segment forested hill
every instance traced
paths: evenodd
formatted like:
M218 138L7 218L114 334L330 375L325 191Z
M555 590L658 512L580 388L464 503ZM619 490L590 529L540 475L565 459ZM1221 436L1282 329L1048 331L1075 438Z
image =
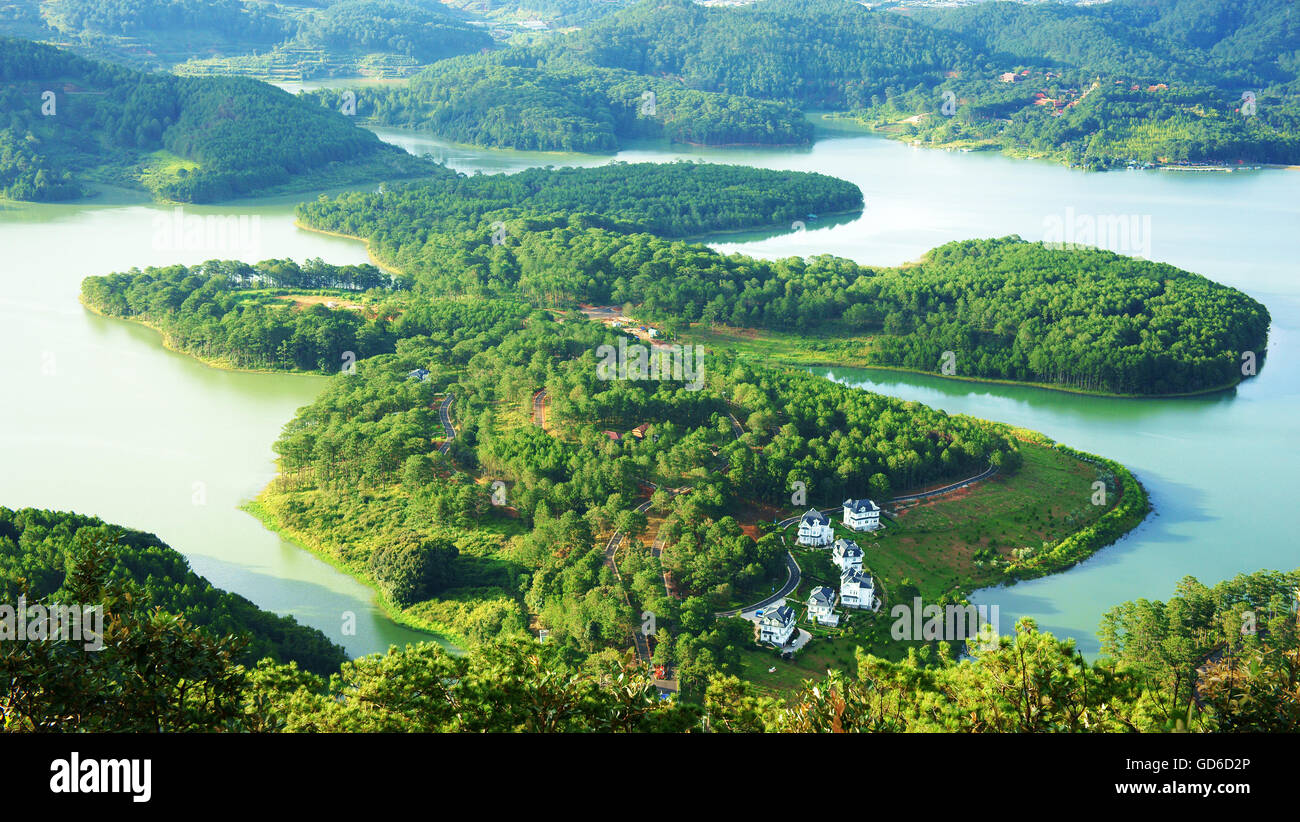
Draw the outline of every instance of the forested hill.
M1107 3L1084 6L1049 3L1030 5L1011 2L991 2L952 9L922 9L907 12L918 22L962 36L988 54L1015 58L1037 64L1054 63L1100 73L1113 73L1244 86L1294 81L1300 64L1300 13L1294 4L1260 0L1115 0Z
M645 231L668 237L682 237L720 231L776 227L785 230L809 217L862 210L863 193L852 183L820 173L780 171L740 166L688 162L627 164L619 162L592 168L533 168L512 175L459 174L445 170L429 180L389 186L382 193L350 192L332 198L323 197L299 207L299 217L314 227L367 237L383 236L385 245L403 246L422 242L431 232L474 228L488 215L504 220L524 215L585 215L590 222L629 231Z
M371 87L358 97L357 112L386 124L424 129L458 142L526 150L613 152L630 138L665 138L679 142L710 145L766 144L779 145L807 144L812 138L812 126L797 108L785 103L688 88L670 78L650 77L623 69L600 67L554 54L555 60L531 48L516 48L484 55L472 55L438 62L413 77L405 87ZM319 91L312 96L333 106L339 94Z
M568 38L549 40L547 47L599 66L621 68L652 76L678 77L687 87L766 99L792 101L809 108L844 109L866 106L875 98L923 84L936 86L950 70L974 69L984 64L979 49L960 36L926 26L893 12L874 12L846 0L767 0L737 8L701 6L689 0L646 0L631 8L607 17Z
M792 175L778 188L779 173L691 165L631 166L556 170L536 169L519 176L451 176L382 194L350 193L300 206L299 219L310 227L364 237L379 260L400 268L418 292L441 295L522 298L540 306L568 306L578 302L635 304L644 317L662 322L797 332L816 329L871 337L862 354L872 363L939 372L945 352L954 352L957 376L1038 382L1120 394L1171 394L1216 389L1239 382L1246 351L1262 359L1271 318L1264 306L1240 292L1174 267L1087 248L1053 248L1012 238L950 243L911 267L875 268L828 256L770 261L717 253L705 246L668 239L756 219L769 223L853 201L853 192L817 175ZM781 194L765 206L747 190L759 184ZM740 187L707 184L731 177Z
M262 77L305 79L315 76L352 76L362 71L382 76L459 54L471 53L492 47L493 39L484 28L471 24L468 14L438 2L413 0L284 0L67 0L39 3L34 0L17 0L18 15L0 19L0 31L30 37L34 22L49 28L40 35L95 56L137 67L172 70L185 74L231 72ZM15 18L28 22L26 26L15 25Z
M320 631L298 624L295 619L264 611L242 596L215 588L204 578L194 573L185 558L153 535L108 525L99 519L70 513L30 509L11 510L0 506L0 592L5 603L14 603L21 594L31 602L47 598L67 603L69 590L75 583L68 572L89 541L99 537L113 544L102 569L108 580L133 587L130 609L143 614L154 608L181 618L217 637L243 635L248 639L237 659L250 666L267 657L280 662L295 661L304 669L323 674L333 672L346 658L344 650L327 639Z
M532 45L435 63L402 89L373 92L364 110L384 122L426 128L450 139L486 145L585 151L611 151L629 137L654 136L695 143L787 143L807 141L811 127L802 112L827 110L849 114L895 137L938 144L997 148L1021 154L1047 155L1090 168L1133 162L1300 162L1300 24L1297 6L1260 0L1180 0L1163 3L1127 0L1085 6L988 2L956 9L870 9L849 0L765 0L739 7L704 7L688 0L648 0L601 17L581 30L544 37Z
M91 183L102 182L146 189L159 198L185 202L212 202L296 184L309 175L341 184L382 176L411 176L430 165L384 143L346 117L259 82L237 78L187 78L150 74L82 59L66 51L18 39L0 38L0 102L8 116L0 125L0 193L18 200L60 200L86 194Z

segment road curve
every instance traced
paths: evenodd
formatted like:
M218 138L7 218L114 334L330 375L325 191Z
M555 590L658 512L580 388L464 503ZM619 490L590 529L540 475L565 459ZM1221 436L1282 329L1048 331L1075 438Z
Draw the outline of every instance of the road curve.
M629 608L632 609L630 597L624 585L615 560L615 555L623 540L623 535L621 531L615 531L607 543L604 553L605 563L610 567ZM647 637L639 627L632 632L638 658L648 667L651 661ZM648 499L633 510L643 513L648 510L652 501Z
M988 479L998 472L997 466L990 465L985 471L978 475L929 491L895 497L890 500L889 504L911 501L941 495L961 488L972 483Z
M449 409L451 404L455 398L454 394L448 393L438 407L439 416L444 430L445 440L439 448L439 452L445 454L449 451L449 447L456 436L456 432L450 420L449 413Z
M801 570L792 553L787 552L786 559L788 577L781 589L770 596L756 603L736 609L714 613L714 618L726 618L738 616L766 607L786 597L799 587L801 580Z

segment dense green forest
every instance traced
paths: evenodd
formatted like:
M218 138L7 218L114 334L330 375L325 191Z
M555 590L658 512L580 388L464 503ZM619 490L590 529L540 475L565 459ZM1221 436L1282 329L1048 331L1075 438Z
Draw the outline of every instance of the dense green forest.
M678 224L699 201L711 203L709 228L739 227L721 193L690 181L708 166L669 165L532 171L518 177L452 177L378 194L353 193L302 205L299 218L308 226L367 238L377 258L402 270L420 293L523 298L537 305L563 307L579 302L633 304L645 317L671 325L690 323L796 331L827 326L870 338L863 354L873 363L941 373L946 352L951 352L949 375L1038 382L1122 394L1169 394L1215 389L1239 381L1245 351L1263 357L1269 324L1268 310L1246 295L1170 266L1092 249L1057 249L1012 238L956 242L931 251L916 265L879 269L828 256L768 261L717 253L705 246L667 239L703 228L698 215ZM828 211L811 204L850 205L850 195L818 177L792 177L786 188L803 199L781 210L779 200L743 217L773 223L804 212ZM624 176L646 190L669 192L680 186L676 217L647 218L647 211L668 207L612 182ZM589 208L618 222L582 215ZM750 173L716 170L744 181ZM664 188L641 181L661 178Z
M792 223L810 216L860 211L864 197L855 184L827 175L695 162L657 163L614 163L592 168L533 168L514 174L459 174L444 169L430 179L386 187L382 193L350 192L301 205L298 215L311 226L374 239L383 234L385 248L421 247L440 234L477 230L483 222L536 216L575 215L584 223L630 232L648 232L667 237L687 237L721 231L767 228L789 229Z
M1240 714L1224 720L1220 730L1255 731L1276 727L1300 728L1300 700L1283 692L1251 688L1245 683L1231 681L1243 664L1277 665L1280 649L1297 648L1300 627L1293 607L1300 592L1300 572L1281 573L1275 571L1241 575L1208 587L1192 577L1182 579L1173 598L1166 602L1142 599L1119 605L1105 612L1099 632L1103 654L1155 683L1160 683L1174 709L1195 697L1204 698L1207 691L1236 693L1242 709ZM1208 659L1221 669L1207 675L1198 673L1198 667ZM1291 682L1296 683L1298 671L1292 667Z
M94 604L97 600L75 598L78 579L74 569L91 542L103 542L102 571L107 581L121 588L133 611L142 615L156 611L201 630L214 639L234 637L240 645L234 659L249 666L264 658L295 663L304 669L326 676L345 660L344 651L315 629L299 625L294 619L263 611L242 596L214 588L207 580L193 572L185 558L153 535L112 526L96 518L69 513L28 509L14 510L0 507L0 600L11 604L24 595L28 600Z
M247 4L238 0L60 0L50 5L47 18L51 25L58 29L70 32L85 30L106 34L136 36L153 35L179 31L206 31L253 45L272 43L284 36L284 23L268 12L262 4Z
M422 63L429 63L449 57L478 51L492 46L493 40L486 32L472 27L449 14L441 3L419 4L405 0L343 0L332 4L306 21L292 44L326 49L334 54L351 51L392 53L411 57Z
M613 152L628 138L649 137L705 145L762 144L792 145L809 143L813 129L798 110L782 103L686 88L677 83L623 70L563 62L541 65L529 54L511 51L442 61L417 74L403 87L373 87L358 95L357 112L384 124L420 128L458 142L527 150ZM333 106L340 93L328 91L311 94L313 98Z
M394 352L400 338L421 332L405 318L404 293L527 302L538 307L567 308L581 302L635 306L639 314L680 332L690 325L794 331L822 329L859 341L866 362L962 377L1015 380L1118 394L1161 395L1210 390L1237 383L1246 373L1242 357L1253 351L1257 369L1264 358L1270 319L1264 306L1235 290L1171 266L1089 249L1058 249L1013 238L952 242L901 268L875 268L828 256L768 261L718 253L705 246L671 238L719 230L781 224L792 218L861 207L857 188L829 177L684 163L609 166L591 169L535 169L516 175L460 175L446 170L424 182L388 187L381 193L349 193L302 205L299 216L307 226L367 238L376 257L403 272L392 276L373 269L271 261L257 265L217 262L87 278L82 289L86 305L110 316L137 318L155 325L177 349L238 367L336 371L348 351L363 357ZM301 308L285 300L287 289L329 289L367 293L364 302L336 311L319 304Z
M56 48L0 37L0 102L7 114L0 124L0 194L17 199L56 200L87 193L92 183L109 183L147 189L158 198L188 202L213 202L297 183L308 175L339 182L354 182L379 176L412 176L430 165L386 144L345 117L255 81L236 78L182 78L144 73L86 60Z
M480 15L493 20L540 20L548 23L554 29L588 25L593 21L619 10L635 4L636 0L443 0L447 5Z
M384 123L425 128L449 139L491 146L584 151L611 151L629 137L652 136L708 144L803 142L812 133L802 111L845 112L903 139L941 144L976 145L1049 156L1090 168L1140 162L1300 162L1300 59L1295 44L1300 28L1297 10L1261 0L1187 0L1158 4L1129 0L1083 6L991 2L951 9L870 9L846 0L766 0L741 7L704 7L688 0L647 1L600 17L578 31L545 37L532 44L432 65L403 88L374 91L364 112ZM639 102L654 94L653 116Z
M602 558L603 535L616 527L636 537L646 529L646 516L633 511L645 482L691 486L689 495L654 494L651 505L698 530L698 540L675 536L666 569L681 574L686 603L665 596L660 561L638 546L619 563L637 598L654 610L667 637L683 608L703 610L761 589L783 566L783 551L775 534L755 539L739 531L727 511L744 499L783 505L797 480L818 498L841 499L848 493L885 492L980 471L991 462L1013 472L1020 456L1013 438L998 426L843 387L828 381L774 371L711 354L700 390L691 390L684 380L600 380L595 351L618 341L618 333L575 314L558 322L539 310L521 318L514 304L413 298L412 309L447 317L443 327L397 341L395 353L360 359L355 374L341 374L287 426L276 445L281 475L257 505L268 520L376 585L404 614L474 644L521 632L534 613L555 641L589 653L624 644L635 620ZM698 683L693 660L702 647L717 659L715 624L686 621L690 628L673 642L674 657ZM541 386L552 396L547 431L518 421ZM457 435L444 455L438 448L445 435L435 406L445 394L454 394ZM606 431L624 432L647 424L651 435L611 440ZM744 420L747 433L737 441L726 415L730 411ZM503 482L503 499L493 501L490 480ZM418 368L429 372L424 380L408 376Z
M177 265L87 279L83 285L83 303L106 316L143 320L159 328L169 346L203 359L236 368L301 370L333 373L353 359L392 351L395 339L422 328L411 314L392 324L383 312L369 318L353 309L334 310L319 302L300 310L283 296L312 290L353 291L401 289L404 281L384 274L372 266L333 266L314 259L301 266L291 260L268 260L254 265L233 261L214 261L190 267Z
M400 78L423 66L406 86L366 88L358 112L385 124L419 127L454 141L524 149L606 152L640 136L714 145L807 143L813 131L803 112L841 111L899 138L933 144L990 147L1096 168L1135 163L1300 162L1300 11L1266 0L1120 0L1097 4L985 2L958 8L869 8L848 0L764 0L738 7L705 7L688 0L645 0L637 4L576 2L474 4L470 11L398 0L340 0L312 8L224 1L160 0L104 6L68 1L52 21L68 32L84 32L85 49L131 60L139 55L106 45L105 38L142 35L163 42L206 14L223 56L190 61L183 73L247 73L280 79L366 74ZM499 22L534 14L564 30L525 37L497 28L497 37L517 44L496 48L485 27L471 25L475 13ZM232 54L229 40L277 43L259 56Z
M147 69L173 69L186 74L245 74L278 79L301 79L317 76L350 76L362 73L391 76L437 60L491 48L495 42L486 29L472 24L473 16L437 2L409 0L131 0L63 0L40 4L11 24L0 18L0 33L41 37L94 57Z
M8 642L0 652L0 699L6 731L479 732L1002 732L1041 733L1170 732L1223 733L1294 731L1300 721L1300 655L1291 603L1277 610L1267 630L1226 630L1198 669L1179 665L1179 687L1139 663L1113 658L1084 662L1070 640L1059 640L1023 619L1013 635L958 662L945 644L892 663L858 650L856 670L835 670L780 700L716 669L696 698L661 700L650 676L609 651L584 657L567 648L518 640L490 643L459 657L427 643L348 661L330 678L267 659L252 668L237 664L229 644L182 625L143 618L104 581L101 545L90 543L72 569L79 601L107 601L116 629L103 651L90 655L57 642ZM1239 626L1242 609L1261 608L1290 575L1261 572L1208 589L1190 578L1181 586L1203 604L1226 587L1252 589L1266 600L1237 600L1228 608L1203 609ZM1169 642L1195 644L1196 629L1183 624L1166 634ZM1160 610L1195 604L1185 593L1167 604L1147 604ZM1139 629L1134 638L1151 642L1158 633ZM747 641L743 627L730 641Z

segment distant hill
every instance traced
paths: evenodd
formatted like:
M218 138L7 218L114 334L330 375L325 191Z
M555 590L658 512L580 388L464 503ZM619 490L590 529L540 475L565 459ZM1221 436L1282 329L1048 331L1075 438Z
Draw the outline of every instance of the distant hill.
M341 183L383 176L410 176L429 165L379 140L347 118L260 82L239 78L185 78L147 73L87 60L60 49L21 40L0 37L0 103L8 117L0 122L0 194L21 200L61 200L85 195L96 182L145 189L158 198L186 202L211 202L304 184L309 179Z

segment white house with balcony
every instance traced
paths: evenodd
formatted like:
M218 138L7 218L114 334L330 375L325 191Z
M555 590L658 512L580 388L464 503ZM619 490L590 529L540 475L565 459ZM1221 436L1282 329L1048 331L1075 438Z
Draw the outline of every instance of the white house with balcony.
M782 602L765 609L757 621L759 642L783 647L789 644L796 629L796 616L794 610Z
M833 542L831 560L843 572L853 569L861 570L863 563L864 552L856 542L840 538Z
M867 609L874 609L876 600L872 575L857 569L850 569L841 574L840 587L840 603L844 608Z
M846 499L843 504L843 525L855 531L873 531L880 528L880 508L871 499Z
M832 627L838 625L839 615L834 613L836 597L835 591L831 588L826 586L821 586L813 589L808 600L808 619L818 624Z
M833 538L833 532L829 517L815 509L811 509L801 517L798 528L797 544L813 547L823 547L830 544Z

